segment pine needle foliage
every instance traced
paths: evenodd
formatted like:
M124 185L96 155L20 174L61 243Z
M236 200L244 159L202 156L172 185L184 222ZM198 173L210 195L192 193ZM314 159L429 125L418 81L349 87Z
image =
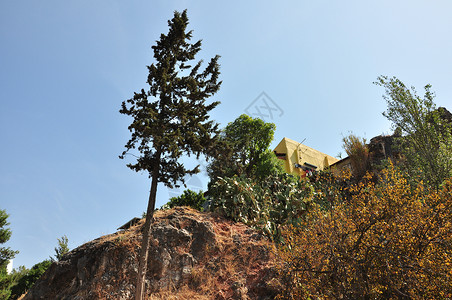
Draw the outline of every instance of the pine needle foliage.
M9 216L6 212L5 210L0 209L0 244L6 243L10 238L12 233L10 229L6 227L10 224L7 220ZM12 250L8 247L0 247L0 269L6 268L7 265L9 260L13 258L18 252L19 251L14 251Z
M66 235L62 236L63 237L56 239L58 240L58 244L57 247L54 248L55 252L54 259L53 257L49 257L52 262L61 260L65 254L69 252L68 239Z
M19 252L13 250L9 247L0 247L0 299L6 299L10 296L11 290L10 292L11 279L7 272L7 267L9 260L14 258L14 256ZM5 210L0 209L0 245L6 243L10 239L12 232L7 226L10 224L7 220L9 216Z

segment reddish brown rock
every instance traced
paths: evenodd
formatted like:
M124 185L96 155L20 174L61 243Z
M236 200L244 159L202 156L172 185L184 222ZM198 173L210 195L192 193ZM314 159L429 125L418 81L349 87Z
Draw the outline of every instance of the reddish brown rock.
M272 299L278 291L269 282L274 278L273 259L269 249L271 245L265 237L241 223L235 223L209 213L201 213L188 208L177 208L169 210L157 212L152 232L152 242L146 282L146 289L151 299ZM139 249L141 244L141 228L145 220L141 220L138 224L127 230L98 238L75 249L66 255L62 261L54 263L23 299L133 299L135 288Z

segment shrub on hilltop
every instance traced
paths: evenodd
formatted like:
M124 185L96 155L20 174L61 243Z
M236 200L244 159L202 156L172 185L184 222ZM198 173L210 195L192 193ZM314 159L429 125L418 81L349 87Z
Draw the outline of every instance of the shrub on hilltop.
M325 299L335 298L348 299L410 299L427 298L443 299L452 297L452 217L452 181L446 181L439 192L426 186L421 182L413 190L403 174L391 164L388 168L383 170L377 184L368 175L360 182L350 187L350 199L328 207L314 204L299 226L288 225L281 231L285 242L277 247L276 253L280 261L278 269L285 287L279 296L280 299L304 299L308 298Z

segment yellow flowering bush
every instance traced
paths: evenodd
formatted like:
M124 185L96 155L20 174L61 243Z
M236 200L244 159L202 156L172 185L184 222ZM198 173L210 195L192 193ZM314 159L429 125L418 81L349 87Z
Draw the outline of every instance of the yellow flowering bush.
M391 164L380 173L378 184L368 174L360 182L349 187L350 198L329 206L314 205L300 226L287 226L281 231L285 242L275 248L276 255L279 259L278 268L284 287L278 299L452 299L452 184L450 180L445 182L440 190L430 190L421 182L413 189L403 175Z

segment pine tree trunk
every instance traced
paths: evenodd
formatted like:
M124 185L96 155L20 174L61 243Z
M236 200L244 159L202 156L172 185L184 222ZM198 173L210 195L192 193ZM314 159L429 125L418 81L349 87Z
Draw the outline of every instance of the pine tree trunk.
M151 186L145 222L143 232L142 242L139 260L135 298L135 300L140 300L144 299L145 291L145 279L147 270L147 266L148 258L150 237L151 229L153 221L153 216L155 207L158 178L158 164L156 164L153 171L152 178Z

